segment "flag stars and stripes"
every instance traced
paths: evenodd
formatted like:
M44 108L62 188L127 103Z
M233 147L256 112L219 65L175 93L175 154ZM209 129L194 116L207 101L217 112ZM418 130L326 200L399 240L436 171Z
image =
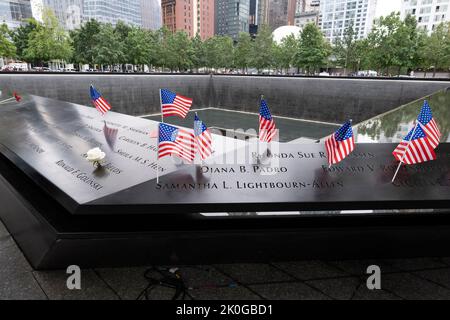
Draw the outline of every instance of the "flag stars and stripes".
M164 117L171 116L178 116L182 118L185 118L191 107L193 100L189 98L179 95L166 89L160 89L161 99L161 105L162 113Z
M111 109L111 105L107 102L107 100L103 98L101 94L95 89L93 85L91 85L90 88L90 93L92 102L97 110L103 115L104 115Z
M417 120L427 136L432 147L435 148L439 145L441 134L439 130L438 126L434 118L433 118L431 109L427 101L425 100L420 113Z
M403 140L397 147L393 152L395 158L402 163L409 164L414 164L428 161L436 159L436 155L434 149L422 127L417 124L407 135Z
M276 133L276 128L274 120L271 115L270 111L266 102L263 98L260 102L259 125L259 137L260 141L265 142L271 142Z
M197 146L197 150L198 150L202 160L204 160L209 157L212 153L212 138L211 134L209 130L206 126L199 118L196 113L195 115L194 124L194 133Z
M329 165L335 164L341 161L346 157L354 150L355 146L354 138L351 123L351 121L347 121L341 128L339 128L336 132L326 139L325 144L326 149L328 157L328 161Z
M194 133L190 130L179 128L169 125L160 122L159 127L158 159L170 155L175 155L189 162L193 161L195 157L195 142Z

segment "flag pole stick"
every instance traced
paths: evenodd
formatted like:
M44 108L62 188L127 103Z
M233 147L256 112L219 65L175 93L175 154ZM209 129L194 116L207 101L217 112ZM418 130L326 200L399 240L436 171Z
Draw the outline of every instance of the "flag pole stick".
M418 122L416 122L416 124L412 133L409 140L404 152L400 160L400 162L392 179L391 183L393 183L397 175L405 157L410 145L412 139L418 126Z
M158 127L157 131L158 129L157 142L157 156L156 163L157 179L157 184L159 184L159 138L160 126L158 123Z
M2 104L14 99L16 98L12 97L10 98L8 98L4 100L0 101L0 104Z
M160 102L161 118L161 122L164 123L164 120L162 106L162 98L161 89L159 89ZM159 130L159 127L158 128Z

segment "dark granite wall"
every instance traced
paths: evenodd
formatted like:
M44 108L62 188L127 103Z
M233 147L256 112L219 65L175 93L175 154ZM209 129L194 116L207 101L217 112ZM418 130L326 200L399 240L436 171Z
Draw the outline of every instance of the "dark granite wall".
M279 115L331 122L341 122L350 117L356 122L364 120L436 91L442 88L450 86L450 82L442 81L433 81L366 79L267 77L188 75L142 75L34 74L0 74L0 90L7 92L17 91L23 93L29 93L90 106L88 87L92 82L111 103L115 111L135 115L142 115L160 112L158 88L164 87L194 98L194 108L215 107L257 112L259 95L264 94L274 115Z

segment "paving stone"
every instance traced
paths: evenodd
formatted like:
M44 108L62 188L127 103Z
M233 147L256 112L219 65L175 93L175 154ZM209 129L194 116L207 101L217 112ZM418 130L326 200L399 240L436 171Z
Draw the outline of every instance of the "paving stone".
M328 300L329 298L325 295L314 289L302 283L298 282L291 282L287 283L277 283L269 284L253 285L249 287L262 296L267 299L274 300Z
M298 279L305 280L327 278L346 276L350 275L342 271L321 261L317 261L312 261L285 262L275 263L273 264L284 270Z
M450 267L445 269L427 270L423 271L413 272L413 274L414 274L446 287L446 288L450 289Z
M18 274L32 271L32 269L20 250L15 244L5 247L0 250L0 284L2 279L6 278L13 274L15 275Z
M0 239L2 236L6 236L10 234L9 233L4 225L1 221L0 219Z
M176 292L175 289L161 286L156 286L149 290L147 291L147 295L144 294L139 297L139 300L172 300ZM190 300L189 296L186 295L185 300ZM181 299L181 295L180 298L178 299Z
M148 281L145 279L144 274L148 267L131 267L129 268L106 268L96 269L96 270L103 280L107 282L108 284L122 299L131 300L137 299L140 294L148 285Z
M11 235L0 235L0 252L3 249L14 245L15 243Z
M237 286L235 287L217 287L205 288L190 290L189 293L195 300L260 300L260 297L252 292L246 288L242 286Z
M65 270L47 271L35 271L33 272L37 280L51 301L52 300L105 300L118 299L118 297L97 275L92 269L81 269L81 290L68 290L66 283L68 276Z
M43 300L48 299L34 278L31 272L27 272L25 273L12 273L7 276L3 276L0 281L1 281L0 292L0 300Z
M294 279L285 273L270 265L266 264L250 264L228 264L216 265L217 268L225 273L225 274L238 281L245 284L251 284L273 282L283 281L294 280Z
M364 285L359 286L353 297L353 300L401 300L401 298L397 296L382 289L373 290L369 290L366 285L362 284Z
M328 263L335 266L341 270L343 270L347 273L354 276L365 276L367 275L366 271L368 266L375 265L379 266L382 274L385 273L397 272L400 270L392 266L391 264L384 260L375 260L371 259L369 260L349 260L329 261Z
M441 258L440 258L442 262L450 266L450 257L443 257Z
M228 277L211 266L183 266L178 269L186 286L195 288L199 287L212 286L223 286L233 284L234 280Z
M427 300L450 299L450 290L417 277L408 273L401 273L397 274L391 274L382 276L381 281L381 287L405 299L410 299L417 300L422 299Z
M361 279L354 277L350 277L346 278L339 278L333 279L319 280L307 281L306 283L311 286L318 289L318 290L335 299L344 300L348 300L352 298L361 283Z
M394 267L404 271L412 271L424 269L446 267L446 264L439 258L428 258L423 258L401 259L386 260Z

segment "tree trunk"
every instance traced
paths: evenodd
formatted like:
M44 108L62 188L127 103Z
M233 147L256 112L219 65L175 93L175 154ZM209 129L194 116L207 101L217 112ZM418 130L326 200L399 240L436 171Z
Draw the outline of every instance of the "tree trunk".
M436 72L436 67L433 67L433 78L435 78Z

